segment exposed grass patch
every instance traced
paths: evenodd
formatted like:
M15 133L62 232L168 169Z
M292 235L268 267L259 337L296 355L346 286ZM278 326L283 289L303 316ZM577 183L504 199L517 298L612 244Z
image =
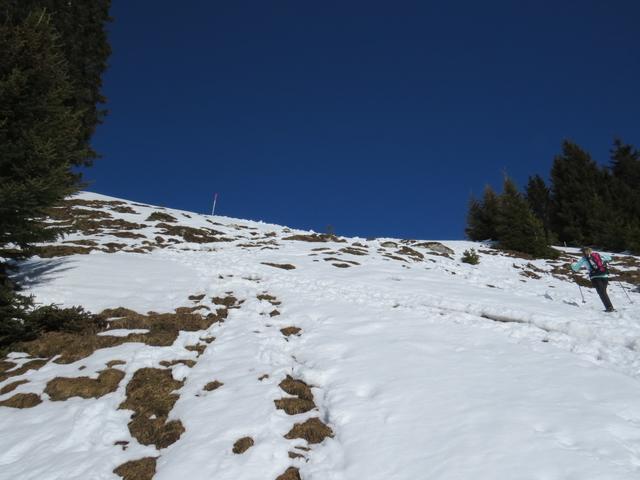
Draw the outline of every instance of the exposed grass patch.
M269 314L270 317L279 316L280 314L280 313L277 309L273 309L275 310L272 310Z
M203 388L206 391L211 391L215 390L220 387L224 384L216 380L206 384Z
M88 254L94 250L96 250L96 248L80 246L78 245L46 245L44 246L36 246L32 248L33 254L43 258L49 258L79 254Z
M424 255L416 250L413 249L407 246L402 246L396 253L396 254L409 256L411 258L416 261L420 261L424 259Z
M197 352L198 357L203 354L207 347L207 345L205 344L197 344L193 345L189 345L185 346L185 349L189 351L193 351Z
M12 377L21 375L31 370L38 370L48 362L48 359L39 359L33 360L27 362L20 367L9 371L5 371L0 374L0 382Z
M190 300L197 302L201 301L206 295L207 294L200 294L196 295L191 295L187 298Z
M302 423L296 423L293 427L284 437L288 439L298 439L298 438L306 440L310 444L315 444L320 443L327 437L332 438L334 435L332 430L318 418L314 417Z
M333 266L340 268L349 268L352 266L346 263L332 263Z
M347 247L346 247L339 250L340 252L353 255L360 256L364 256L369 254L369 252L368 251L361 248Z
M235 297L231 295L228 295L224 297L212 297L212 302L216 305L221 305L227 308L235 307L239 300Z
M118 408L133 410L132 421L128 424L131 435L144 445L154 445L158 448L165 448L179 439L184 430L182 423L178 420L167 421L168 416L179 396L173 391L182 387L183 382L174 380L169 369L143 368L136 371L126 389L126 399Z
M296 268L294 265L290 264L280 264L268 262L261 262L261 264L269 266L286 270L291 270Z
M178 360L165 361L167 360L159 362L161 366L168 367L170 367L181 364L191 368L196 365L197 362L193 360L189 359L176 359Z
M163 229L160 233L166 235L182 237L185 242L194 243L228 242L233 240L223 237L219 237L224 233L208 228L198 228L176 225L171 225L167 223L158 223L155 227Z
M250 437L242 437L235 442L232 451L236 454L242 454L254 445L254 440Z
M291 395L296 396L302 399L313 400L313 395L310 386L301 380L295 379L291 376L287 375L285 379L280 382L279 386L282 390Z
M111 207L111 210L122 214L137 214L138 212L131 207L129 206L124 205L122 206L115 206Z
M0 402L0 406L23 409L26 408L32 408L43 402L38 395L34 393L19 393L14 395L8 399L4 401Z
M27 383L28 383L28 380L20 380L8 384L4 386L4 387L0 389L0 395L3 395L9 393L14 390L20 385Z
M316 408L314 401L297 398L283 398L281 399L274 400L277 409L283 410L289 415L294 415L304 413Z
M123 360L112 360L108 362L107 361L106 365L108 368L112 368L114 366L119 365L123 365L127 363Z
M115 232L111 232L108 234L119 238L135 239L146 238L146 236L145 235L133 232L121 231L117 231Z
M268 294L264 293L256 296L258 300L263 300L267 301L273 305L276 306L280 305L281 303L282 302L278 301L276 297Z
M157 458L151 457L147 457L127 462L114 469L113 472L121 477L125 480L152 480L152 479L156 472L156 466Z
M300 241L311 242L330 242L346 243L346 240L340 238L332 234L317 234L316 233L307 235L301 234L294 235L287 237L283 237L282 240Z
M48 382L44 392L47 393L52 401L64 401L71 397L92 398L99 398L116 390L120 382L125 375L121 370L109 368L100 372L97 379L92 379L88 377L65 378L57 377Z
M289 326L289 327L282 328L280 331L284 336L297 335L301 332L301 328L293 326Z
M301 479L298 468L294 467L289 467L285 472L277 477L276 476L276 480L301 480Z
M175 217L167 213L155 211L155 212L151 213L145 221L149 221L149 222L153 221L164 222L176 222L177 220Z

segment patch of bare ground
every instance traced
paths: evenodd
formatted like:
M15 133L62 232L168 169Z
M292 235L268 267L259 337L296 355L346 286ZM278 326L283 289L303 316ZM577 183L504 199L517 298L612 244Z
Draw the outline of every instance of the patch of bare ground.
M223 233L209 228L198 228L176 225L171 225L167 223L157 223L156 228L162 229L161 234L165 235L182 237L185 242L194 243L202 243L225 242L233 241L231 239L219 236L224 234Z
M279 316L280 314L280 313L277 309L273 309L275 310L272 310L269 314L270 317Z
M288 439L298 439L298 438L306 440L310 444L315 444L320 443L327 437L332 438L334 435L332 430L318 418L314 417L302 423L296 423L293 427L284 437Z
M242 437L235 442L232 450L234 454L242 454L254 445L254 440L250 437Z
M259 377L258 378L259 381L262 381L269 378L269 375L268 374L264 374Z
M197 352L197 357L201 356L204 352L206 350L207 346L206 344L198 344L185 346L185 350Z
M157 449L165 448L177 441L185 430L180 420L167 421L168 416L179 396L174 391L182 387L183 382L174 380L170 369L143 368L136 371L126 389L126 400L118 407L122 409L133 410L132 419L128 425L131 435L144 445L155 445Z
M121 370L109 368L100 372L97 379L92 379L88 377L65 378L61 377L57 377L48 382L44 392L47 393L52 401L64 401L71 397L92 398L99 398L116 390L125 373Z
M214 322L223 322L227 315L227 309L221 309L214 313L210 313L205 316L195 313L186 312L166 313L162 314L151 312L146 316L125 308L103 310L98 316L105 321L111 318L116 318L107 322L109 329L147 329L148 333L136 333L123 337L96 335L100 330L89 330L75 333L59 332L46 332L38 339L20 344L19 348L33 356L44 358L58 357L53 361L57 363L71 363L91 355L95 351L99 349L108 348L130 342L138 342L153 346L171 346L181 331L192 331L207 330ZM36 360L32 362L42 362L46 363L46 360ZM7 374L0 374L0 380ZM32 368L36 364L29 362Z
M111 368L117 365L123 365L127 363L123 360L112 360L108 362L107 361L106 366L109 368Z
M350 260L346 260L341 258L333 257L327 257L322 259L325 261L332 261L336 262L345 263L352 265L356 265L357 266L361 264L357 262Z
M33 393L19 393L14 395L8 399L0 402L0 406L23 409L26 408L32 408L43 402L37 394Z
M197 362L193 360L189 359L176 359L178 360L174 360L168 361L166 360L159 362L160 365L166 367L170 367L181 364L191 368L196 365Z
M48 258L81 254L88 254L96 248L74 245L46 245L44 246L36 246L32 248L33 254L43 258Z
M28 383L28 380L20 380L8 384L4 386L4 387L0 389L0 395L5 395L3 394L9 393L14 390L20 385L27 383Z
M346 240L340 238L332 234L317 234L308 234L307 235L299 234L286 237L283 237L282 240L300 241L311 242L329 242L346 243Z
M383 258L384 257L395 260L405 262L407 262L408 261L404 258L389 254L383 254Z
M266 262L261 262L261 264L269 266L286 270L291 270L296 268L294 265L290 264L281 264Z
M69 240L62 242L65 244L73 244L85 246L93 246L95 247L100 245L95 241L86 239L79 239L77 240Z
M216 380L206 384L203 388L206 391L211 391L215 390L220 387L223 386L223 383Z
M123 205L125 206L115 206L111 207L111 210L122 214L137 214L138 212L131 207L129 206Z
M207 294L200 294L196 295L191 295L187 298L190 300L197 302L201 301L206 295Z
M137 460L129 461L117 467L113 472L121 477L125 480L152 480L152 479L156 472L156 466L157 458L153 457L147 457Z
M310 386L301 380L295 379L288 375L282 380L279 386L282 390L291 395L296 396L302 399L313 400L313 395Z
M343 253L348 254L359 256L364 256L369 254L369 252L368 251L361 248L347 247L340 249L339 251Z
M406 246L402 246L400 249L395 252L398 255L404 255L408 256L414 260L415 261L420 261L424 259L424 255L417 251L411 248Z
M163 222L176 222L177 220L175 217L167 213L155 211L151 213L145 221L152 222L152 221Z
M331 264L335 267L342 268L349 268L352 266L346 263L333 263Z
M439 242L421 242L419 243L412 243L412 246L422 248L428 249L446 256L451 256L455 254L454 250L450 248Z
M21 375L31 370L38 370L48 362L48 359L37 359L35 360L31 360L27 362L20 367L9 371L6 371L9 369L3 369L2 373L0 373L0 382L12 377ZM15 365L10 362L3 362L4 364L8 364Z
M283 335L287 337L293 335L299 335L301 331L301 328L293 326L289 326L281 329L280 330Z
M234 296L230 295L228 295L224 297L212 297L212 301L215 305L219 305L223 306L227 308L231 308L235 307L238 303L238 299Z
M331 250L331 248L327 247L317 247L319 248L314 248L310 250L313 251L317 251L319 252L324 251Z
M281 302L277 300L277 297L270 295L266 293L261 294L257 295L257 299L259 300L263 300L267 301L272 304L270 305L277 306L281 304Z
M301 479L298 468L294 467L289 467L284 473L278 476L275 480L301 480Z

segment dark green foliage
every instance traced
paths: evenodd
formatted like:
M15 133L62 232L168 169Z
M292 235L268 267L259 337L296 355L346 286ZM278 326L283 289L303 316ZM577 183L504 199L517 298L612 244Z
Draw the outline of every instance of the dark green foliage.
M476 250L472 248L464 251L461 260L463 263L467 263L472 265L476 265L479 264L480 260L479 254L475 251Z
M95 129L107 111L98 107L106 101L101 92L102 84L102 76L107 66L107 60L111 52L105 25L110 21L109 12L111 0L3 0L0 9L0 24L20 25L32 12L45 10L50 17L51 25L59 35L58 46L66 60L68 79L71 83L72 89L64 104L80 115L80 127L75 134L75 138L83 147L85 155L69 159L73 165L89 165L97 155L90 147L90 141Z
M552 228L558 235L559 240L573 245L591 244L596 245L601 244L606 231L610 214L607 201L609 193L608 185L609 177L608 173L599 168L589 154L573 143L566 140L563 144L563 152L555 158L551 172L553 207L553 215L551 221Z
M543 179L538 175L529 178L526 190L526 199L533 213L543 226L546 242L550 245L552 238L550 226L552 210L551 197L550 191Z
M496 228L499 203L498 196L488 184L485 188L482 201L472 198L470 202L467 218L467 225L465 232L468 238L475 241L490 240L497 240L497 234Z
M518 251L540 257L548 256L550 250L547 245L542 224L535 216L524 197L520 194L514 182L506 176L504 183L503 192L500 197L496 228L498 241L501 248Z
M0 323L0 351L16 343L34 340L44 333L52 331L74 333L91 331L96 333L105 327L105 321L100 317L85 311L82 307L60 308L54 305L49 305L29 311L25 308L18 313L20 318L7 318ZM17 296L19 304L25 301L30 303L30 299L26 299L22 296Z
M77 139L77 132L81 127L80 114L67 104L73 92L67 74L67 65L60 48L59 40L44 10L29 15L22 24L16 26L0 25L0 95L0 214L0 249L10 243L25 247L34 242L52 239L56 233L44 227L41 221L46 209L77 189L79 178L71 172L70 165L82 163L89 153Z

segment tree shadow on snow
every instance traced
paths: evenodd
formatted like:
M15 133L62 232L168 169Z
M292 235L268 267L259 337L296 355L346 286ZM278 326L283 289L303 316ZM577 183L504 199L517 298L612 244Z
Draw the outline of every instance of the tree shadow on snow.
M68 258L56 258L52 259L28 260L14 264L12 268L16 271L10 275L12 280L17 283L20 287L31 287L44 284L52 281L59 277L60 274L74 268L71 264Z

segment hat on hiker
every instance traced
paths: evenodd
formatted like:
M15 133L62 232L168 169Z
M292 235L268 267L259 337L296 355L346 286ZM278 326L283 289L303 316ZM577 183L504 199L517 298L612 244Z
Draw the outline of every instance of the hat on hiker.
M592 253L592 249L590 247L586 247L586 246L581 248L581 251L584 255L588 255Z

